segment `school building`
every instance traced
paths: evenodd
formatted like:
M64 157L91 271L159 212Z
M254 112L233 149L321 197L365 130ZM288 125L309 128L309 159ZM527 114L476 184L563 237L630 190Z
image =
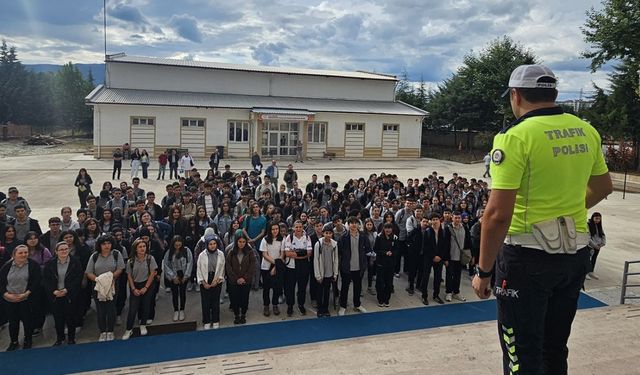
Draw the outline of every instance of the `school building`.
M396 78L387 74L259 66L132 56L117 54L106 58L106 84L100 85L86 97L86 103L94 108L94 155L99 158L110 157L114 149L128 142L132 148L146 149L152 157L169 148L185 148L195 157L207 157L215 148L224 149L224 157L248 158L256 151L264 158L289 158L295 155L296 142L302 141L304 157L321 158L329 154L341 158L418 158L420 154L422 122L426 112L395 99Z

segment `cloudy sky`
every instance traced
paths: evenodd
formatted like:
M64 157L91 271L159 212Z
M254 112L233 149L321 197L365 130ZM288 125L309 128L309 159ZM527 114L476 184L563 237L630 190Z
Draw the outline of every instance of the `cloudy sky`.
M586 9L600 6L600 0L345 0L338 1L286 0L107 0L108 38L108 53L124 52L130 55L138 55L253 64L351 70L363 70L397 74L407 70L410 80L422 79L432 86L451 75L460 64L465 53L479 50L492 40L507 35L533 52L559 76L563 97L578 97L581 88L588 95L594 82L606 86L606 70L591 75L588 68L589 61L580 58L580 52L586 49L580 29L584 23ZM0 38L17 47L20 59L25 63L99 63L103 61L102 0L0 0Z

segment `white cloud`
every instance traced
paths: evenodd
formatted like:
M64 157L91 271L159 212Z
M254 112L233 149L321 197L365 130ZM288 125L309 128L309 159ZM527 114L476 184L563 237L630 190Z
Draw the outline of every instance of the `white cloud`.
M406 69L411 79L417 80L422 76L432 86L446 78L460 65L463 56L471 51L478 51L494 39L507 35L531 50L545 62L556 69L561 81L560 89L571 93L592 89L592 81L606 84L606 73L591 74L586 67L589 61L580 59L580 54L586 47L579 27L584 23L586 10L593 6L599 7L599 0L542 0L520 1L486 0L348 0L341 1L293 0L250 0L234 4L225 0L185 0L178 2L142 0L109 0L109 53L125 51L130 55L170 56L238 63L254 63L347 70L365 70L399 74ZM102 62L102 3L93 4L93 13L84 6L83 14L94 14L84 19L74 16L72 26L65 26L58 11L49 21L44 13L27 25L19 17L0 16L0 35L18 47L21 59L26 63L35 62L61 63L70 60L77 62ZM74 1L64 1L60 4L73 14ZM34 6L45 6L48 0L33 0ZM9 11L18 15L19 8L12 6Z

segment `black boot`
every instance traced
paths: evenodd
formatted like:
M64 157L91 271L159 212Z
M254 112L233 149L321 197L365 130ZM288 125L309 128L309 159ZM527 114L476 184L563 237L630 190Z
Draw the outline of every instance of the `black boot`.
M246 315L242 314L244 315L241 315L239 322L241 324L246 324Z
M17 342L11 342L9 346L8 346L6 350L7 352L11 351L15 351L19 347L19 343Z
M240 324L241 320L239 316L237 315L235 315L234 324Z

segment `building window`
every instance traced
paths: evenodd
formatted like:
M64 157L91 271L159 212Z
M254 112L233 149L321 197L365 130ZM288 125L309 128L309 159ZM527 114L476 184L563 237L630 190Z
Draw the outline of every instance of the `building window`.
M346 123L346 131L364 131L364 123Z
M383 124L383 131L386 132L398 132L399 130L399 125L397 124Z
M308 125L308 134L307 141L310 143L326 143L326 134L327 122L310 122Z
M155 123L155 118L151 117L131 117L131 124L134 125L149 125L153 126Z
M248 142L249 138L249 122L245 121L229 121L229 142L237 142L239 143L244 142Z
M197 118L184 118L186 119L182 119L182 126L185 127L204 127L205 125L205 119Z

